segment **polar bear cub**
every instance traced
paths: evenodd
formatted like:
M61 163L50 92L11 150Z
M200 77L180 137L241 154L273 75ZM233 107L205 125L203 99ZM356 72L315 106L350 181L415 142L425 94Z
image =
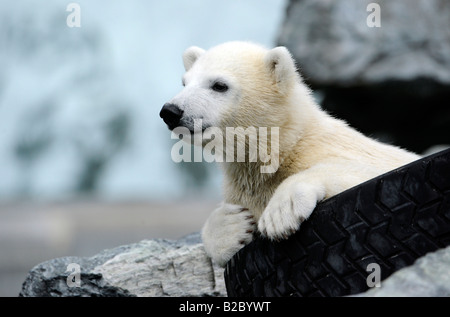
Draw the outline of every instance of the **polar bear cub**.
M242 144L247 152L251 151L250 140L261 138L256 128L250 131L249 127L267 128L269 132L276 128L276 138L266 138L265 151L272 154L271 161L249 159L252 154L248 152L245 160L223 160L220 164L224 174L224 201L208 218L202 230L202 237L206 251L222 267L240 249L251 241L256 229L262 235L274 240L285 239L299 228L300 224L311 215L317 203L369 179L419 158L416 154L369 138L323 111L313 99L310 89L304 84L293 59L287 49L283 47L268 49L252 43L242 42L228 42L212 48L207 51L197 47L190 47L183 53L183 62L186 71L182 80L184 89L161 108L160 115L171 130L181 126L192 135L204 132L211 126L224 132L223 137L227 143L223 155ZM261 167L270 163L274 167L270 173L262 172ZM224 135L228 128L244 128L235 130L235 136ZM195 130L195 122L201 121L200 129ZM232 145L235 138L244 142Z

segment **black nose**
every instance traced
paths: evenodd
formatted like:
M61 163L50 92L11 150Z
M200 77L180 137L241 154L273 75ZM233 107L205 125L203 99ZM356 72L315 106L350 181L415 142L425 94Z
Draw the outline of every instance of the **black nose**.
M166 103L163 107L160 112L160 116L168 126L170 130L173 130L174 128L179 126L180 120L183 114L183 110L181 110L178 106L174 105L176 104Z

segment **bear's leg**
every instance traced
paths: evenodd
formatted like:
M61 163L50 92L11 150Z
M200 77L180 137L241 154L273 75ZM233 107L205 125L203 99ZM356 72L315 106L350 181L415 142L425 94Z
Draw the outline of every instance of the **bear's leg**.
M322 200L325 196L325 188L315 182L311 183L306 182L301 175L293 175L281 183L275 192L261 216L258 222L258 229L262 235L274 240L285 239L299 229L300 224L310 216L318 201Z
M287 178L278 186L268 204L262 214L258 222L258 229L262 235L274 240L285 239L299 228L300 224L310 216L318 202L324 199L335 195L349 188L378 175L384 172L370 166L357 162L342 161L336 162L321 163L314 166L309 169L293 175Z
M256 223L251 212L247 209L237 205L223 203L221 206L212 212L202 229L202 238L206 252L217 264L223 267L232 256L244 246L252 241L253 233L256 229Z

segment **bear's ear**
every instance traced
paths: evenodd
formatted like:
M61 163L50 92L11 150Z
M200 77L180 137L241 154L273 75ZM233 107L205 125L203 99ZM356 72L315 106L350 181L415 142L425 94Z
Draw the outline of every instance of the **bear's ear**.
M285 87L284 83L291 83L298 80L299 75L298 75L295 63L289 51L284 47L277 47L268 51L264 59L265 65L272 76L275 82L280 88Z
M193 65L198 58L203 54L204 54L205 50L195 46L190 47L184 51L183 56L183 63L186 71L188 71Z

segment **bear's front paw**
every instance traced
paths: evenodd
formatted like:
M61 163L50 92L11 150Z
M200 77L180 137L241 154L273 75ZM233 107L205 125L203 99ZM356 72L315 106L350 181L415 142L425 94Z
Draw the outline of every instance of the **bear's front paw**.
M256 223L252 214L247 209L237 205L228 204L224 203L221 207L213 211L207 220L202 230L202 238L206 252L216 263L223 267L231 258L238 251L244 246L252 241L253 233L256 229Z
M321 187L305 183L300 183L294 178L288 178L277 188L258 222L258 229L262 235L274 240L286 239L298 229L301 223L309 217L317 204L317 201L323 199L324 195L324 191Z

